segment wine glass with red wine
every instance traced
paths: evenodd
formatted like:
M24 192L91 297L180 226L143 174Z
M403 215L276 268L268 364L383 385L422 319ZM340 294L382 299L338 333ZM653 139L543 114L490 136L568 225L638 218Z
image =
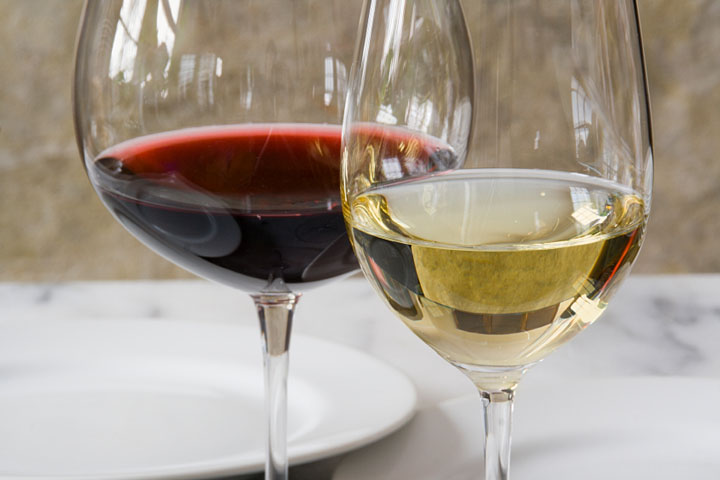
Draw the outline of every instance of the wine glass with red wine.
M258 311L263 343L268 430L266 479L287 478L286 431L286 392L289 342L294 309L301 291L354 271L357 265L346 234L339 197L340 136L347 74L354 44L356 5L340 0L146 0L94 0L86 3L79 31L74 88L74 117L79 146L90 182L108 209L128 231L159 254L191 272L251 294Z

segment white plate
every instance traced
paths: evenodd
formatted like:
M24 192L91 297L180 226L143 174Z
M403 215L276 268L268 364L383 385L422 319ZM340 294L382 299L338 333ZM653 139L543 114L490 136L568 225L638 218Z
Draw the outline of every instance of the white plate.
M177 479L237 474L263 470L264 459L263 386L259 333L256 329L150 319L118 321L29 321L0 323L0 478L91 478L95 480L154 478ZM368 355L335 344L297 335L292 340L289 391L289 455L292 463L302 463L341 453L374 441L403 425L413 414L416 399L413 386L405 376Z
M717 479L720 465L720 380L677 378L625 378L589 381L570 381L564 384L524 390L520 386L516 407L510 475L513 480L549 479L556 480L636 480ZM347 455L332 480L362 480L370 478L386 480L473 480L482 477L482 452L483 432L481 406L478 397L474 395L452 400L420 411L406 427L378 443Z

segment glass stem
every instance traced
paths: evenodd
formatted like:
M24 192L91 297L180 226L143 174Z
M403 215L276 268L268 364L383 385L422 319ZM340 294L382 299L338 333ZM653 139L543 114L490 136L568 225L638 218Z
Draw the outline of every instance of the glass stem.
M497 391L480 391L483 404L485 427L485 480L507 480L509 476L509 469L513 402L514 392L510 389Z
M263 342L267 436L265 475L265 480L287 480L288 476L287 443L287 380L289 361L289 347L294 309L301 295L290 293L252 295L258 314Z

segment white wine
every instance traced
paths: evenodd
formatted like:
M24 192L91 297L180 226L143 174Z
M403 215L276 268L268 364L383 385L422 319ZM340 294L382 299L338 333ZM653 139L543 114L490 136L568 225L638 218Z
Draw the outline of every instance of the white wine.
M538 361L594 321L601 313L615 287L627 274L638 252L644 231L647 214L643 200L628 188L608 181L580 174L535 170L482 169L457 171L375 188L349 200L345 210L357 255L364 272L387 303L412 331L450 362L460 366L519 367Z

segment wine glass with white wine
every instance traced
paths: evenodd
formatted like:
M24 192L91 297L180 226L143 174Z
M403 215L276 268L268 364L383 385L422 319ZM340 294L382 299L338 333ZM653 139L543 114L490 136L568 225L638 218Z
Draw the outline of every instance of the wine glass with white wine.
M508 479L512 404L515 389L526 370L596 320L628 273L640 249L650 208L652 177L652 150L649 110L637 6L630 0L497 1L366 0L345 115L341 183L344 215L362 270L389 308L423 341L472 380L480 392L486 421L485 480Z

